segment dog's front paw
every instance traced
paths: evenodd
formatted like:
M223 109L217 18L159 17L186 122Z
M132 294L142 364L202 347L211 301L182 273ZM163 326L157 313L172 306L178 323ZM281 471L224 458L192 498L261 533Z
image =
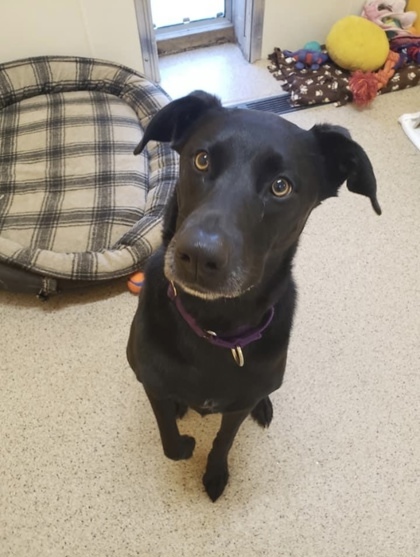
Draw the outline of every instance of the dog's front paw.
M165 450L165 455L169 458L173 460L181 460L188 459L192 456L195 446L195 440L193 437L186 435L179 436L179 440L176 446Z
M211 467L208 467L203 477L203 484L208 495L213 502L217 500L223 492L228 482L229 474L227 463Z
M252 418L261 426L265 428L269 426L272 420L273 416L273 407L271 401L269 397L265 397L264 399L260 400L258 404L254 408L251 413Z

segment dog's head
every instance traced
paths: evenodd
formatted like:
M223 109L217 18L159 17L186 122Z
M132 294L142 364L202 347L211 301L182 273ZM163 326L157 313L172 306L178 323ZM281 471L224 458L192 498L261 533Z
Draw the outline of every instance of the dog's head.
M180 173L171 213L167 216L166 229L167 248L165 259L165 275L190 294L207 299L236 298L257 285L280 265L285 256L293 251L311 211L324 200L337 194L339 187L346 181L349 190L369 197L376 214L382 213L376 197L376 181L370 161L362 148L352 140L348 131L338 126L318 125L307 131L275 115L251 110L223 108L218 99L200 90L174 101L154 116L134 154L139 154L150 140L169 142L180 155Z

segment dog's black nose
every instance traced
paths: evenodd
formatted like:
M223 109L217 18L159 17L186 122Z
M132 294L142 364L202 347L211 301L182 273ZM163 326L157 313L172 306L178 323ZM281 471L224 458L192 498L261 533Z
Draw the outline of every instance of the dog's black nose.
M176 258L178 270L188 279L195 281L201 278L208 278L212 276L216 276L227 267L229 259L229 251L226 241L217 233L208 233L200 229L196 229L192 231L186 231L178 237L176 247Z

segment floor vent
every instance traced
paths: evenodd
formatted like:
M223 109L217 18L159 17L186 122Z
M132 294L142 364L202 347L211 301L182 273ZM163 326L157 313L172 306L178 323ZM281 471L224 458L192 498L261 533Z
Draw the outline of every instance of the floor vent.
M310 106L301 106L295 107L291 106L290 101L290 94L284 94L280 95L242 103L235 105L238 108L244 108L281 114L292 112L304 109Z

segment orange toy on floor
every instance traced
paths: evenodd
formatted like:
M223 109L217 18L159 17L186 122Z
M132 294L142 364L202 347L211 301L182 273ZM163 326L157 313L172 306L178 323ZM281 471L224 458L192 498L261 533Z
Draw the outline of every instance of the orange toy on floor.
M127 282L127 286L131 293L135 295L139 295L144 283L144 273L140 272L137 272L132 275L131 276Z

